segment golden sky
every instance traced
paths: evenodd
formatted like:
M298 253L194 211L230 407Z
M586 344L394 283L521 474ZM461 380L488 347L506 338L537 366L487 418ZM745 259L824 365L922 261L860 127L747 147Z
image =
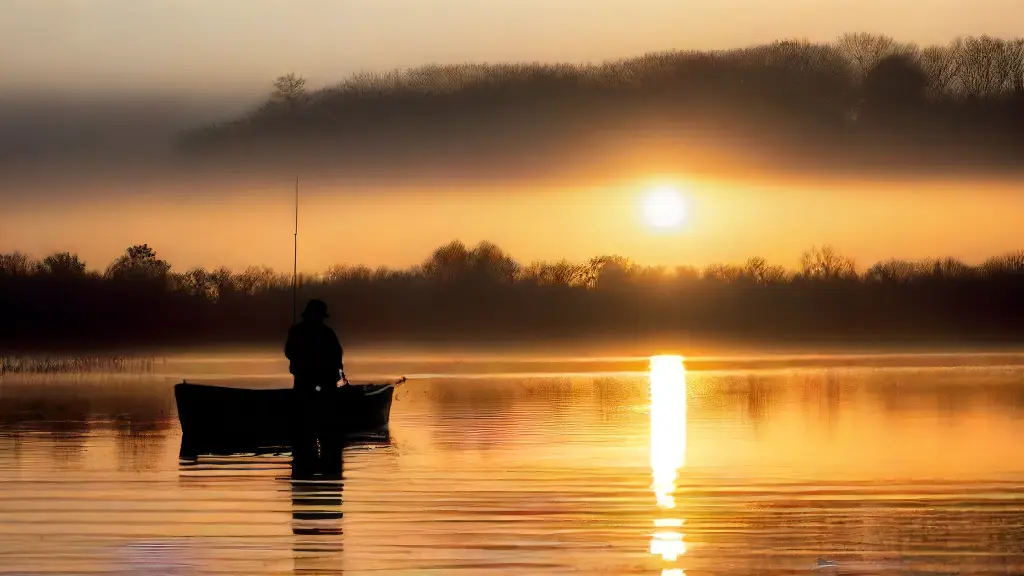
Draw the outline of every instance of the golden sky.
M854 257L862 268L888 257L914 258L952 256L974 263L993 255L1024 248L1019 226L1024 217L1024 200L1019 184L832 183L775 185L692 180L681 176L637 179L586 187L456 188L370 190L321 182L301 186L299 269L317 273L336 263L406 266L422 261L435 247L456 238L470 245L485 239L497 243L520 261L567 259L581 261L600 254L619 253L646 264L703 266L715 262L741 262L754 255L794 268L803 249L827 243ZM293 183L282 181L279 188L269 185L258 188L229 190L221 185L208 196L145 195L140 197L51 201L45 209L35 202L10 205L0 216L0 252L18 249L40 256L55 250L78 250L91 267L102 269L130 244L148 242L176 268L226 265L236 269L260 263L288 272L292 265ZM687 217L678 229L656 230L643 221L643 198L651 186L667 182L679 189L685 200Z

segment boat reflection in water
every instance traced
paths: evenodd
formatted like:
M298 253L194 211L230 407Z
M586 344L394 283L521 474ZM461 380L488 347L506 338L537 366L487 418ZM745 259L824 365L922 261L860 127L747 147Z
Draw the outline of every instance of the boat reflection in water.
M342 500L343 485L341 469L331 469L327 475L309 473L316 468L317 462L305 462L302 456L293 456L291 486L293 549L293 574L315 575L341 574L343 570L340 554L343 550L342 533ZM337 464L342 463L341 452L344 447L338 447Z
M650 553L661 557L668 562L674 562L687 551L682 529L685 520L676 512L675 491L678 471L686 465L686 434L687 422L686 376L683 358L679 356L664 355L651 357L649 375L651 396L650 419L650 461L653 479L652 486L659 512L654 521L654 530L650 546ZM683 576L683 571L677 568L671 569L662 570L662 576Z

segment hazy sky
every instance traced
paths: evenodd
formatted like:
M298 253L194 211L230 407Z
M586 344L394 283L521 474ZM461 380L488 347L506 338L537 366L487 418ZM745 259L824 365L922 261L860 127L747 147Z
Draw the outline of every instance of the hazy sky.
M331 0L0 0L0 90L128 88L218 92L260 89L278 75L291 70L307 77L314 85L332 83L357 70L415 66L430 62L518 60L599 60L664 49L734 47L790 36L828 41L849 30L880 32L925 43L944 43L957 35L982 34L1013 36L1024 33L1024 3L1020 0Z
M683 179L652 180L640 179L587 187L478 188L471 193L442 189L379 190L373 193L320 183L304 185L300 212L299 265L303 271L320 272L337 263L402 267L421 262L435 247L457 238L470 245L486 239L495 242L521 261L570 259L579 262L601 254L622 254L645 264L704 266L715 262L741 263L755 254L788 267L797 267L802 250L826 243L855 258L862 268L886 258L957 257L975 265L988 257L1024 247L1019 225L1024 219L1024 195L1019 184L991 185L967 184L925 185L864 182L859 184L757 185ZM175 197L150 195L117 199L68 199L44 208L33 204L14 205L0 215L0 252L21 249L39 257L56 250L77 250L92 268L102 269L130 244L148 242L177 269L226 265L235 269L266 264L280 271L291 270L293 221L291 182L283 181L229 194L223 185L206 196ZM688 217L680 228L661 232L644 223L643 200L652 185L670 181L685 195Z
M124 95L132 90L240 96L266 90L274 77L290 70L307 77L313 85L336 82L355 71L414 66L434 62L533 60L590 61L624 57L655 50L738 47L790 36L829 41L850 30L876 32L922 43L944 43L959 35L1024 36L1024 0L0 0L0 97L35 92L68 95L84 91ZM537 190L453 195L451 190L353 195L345 187L309 191L300 243L300 267L313 272L339 262L403 266L422 260L436 246L451 239L495 241L523 261L566 258L580 260L604 253L621 253L647 263L703 265L715 261L739 262L755 254L793 267L803 248L829 242L866 264L887 257L957 256L973 262L1021 246L1020 223L1024 218L1024 198L1017 183L982 191L976 184L938 190L912 186L868 184L841 189L829 183L802 188L742 187L729 182L701 183L678 179L692 209L691 220L676 233L654 233L639 220L640 198L650 174L641 171L589 190ZM21 249L40 257L53 250L79 250L92 267L103 268L129 244L149 242L176 267L263 264L290 270L292 233L290 181L261 191L241 182L181 198L180 189L149 194L142 190L172 184L130 182L114 173L102 188L90 189L72 179L62 185L0 186L0 252Z

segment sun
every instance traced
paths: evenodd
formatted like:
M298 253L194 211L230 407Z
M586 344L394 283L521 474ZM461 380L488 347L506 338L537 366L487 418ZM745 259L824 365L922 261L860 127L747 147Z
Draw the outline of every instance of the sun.
M644 200L644 220L651 227L662 229L678 228L686 218L686 207L683 197L676 188L669 186L660 186L649 191Z

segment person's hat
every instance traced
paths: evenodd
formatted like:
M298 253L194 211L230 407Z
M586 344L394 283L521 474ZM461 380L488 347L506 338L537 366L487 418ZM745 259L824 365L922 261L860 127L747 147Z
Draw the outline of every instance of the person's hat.
M329 317L326 303L318 299L310 299L301 315L304 319L321 319Z

